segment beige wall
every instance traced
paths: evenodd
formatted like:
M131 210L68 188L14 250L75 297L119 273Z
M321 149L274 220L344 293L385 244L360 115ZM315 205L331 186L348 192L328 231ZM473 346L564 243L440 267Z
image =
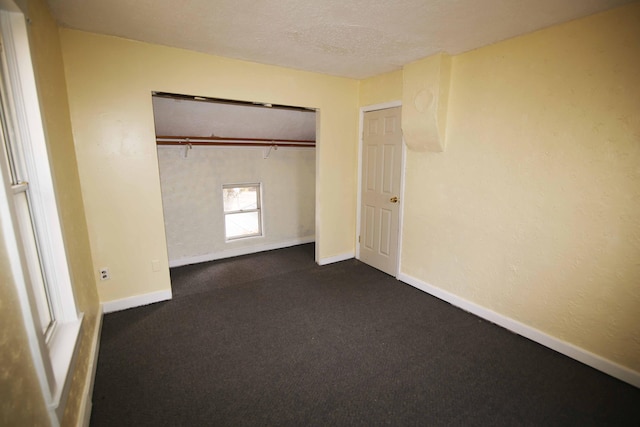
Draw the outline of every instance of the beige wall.
M96 323L99 308L91 261L85 217L76 164L66 95L64 74L57 27L42 0L28 1L28 16L32 19L29 28L34 68L48 144L64 237L78 309L85 314L77 361L64 418L64 425L75 424L88 372L88 362L93 349L91 340ZM13 278L9 276L4 241L0 238L0 270L2 274L2 290L0 294L0 321L3 333L0 337L0 366L8 374L1 386L3 410L0 425L47 425L48 417L29 351L23 320L18 307Z
M402 272L640 373L640 168L640 4L636 4L523 36L454 57L448 115L447 148L444 153L407 153ZM397 99L398 86L378 88L373 79L361 83L360 105Z
M317 154L318 173L317 180L317 237L320 258L354 251L356 159L358 83L353 80L239 61L177 49L66 29L61 29L61 35L73 127L92 250L94 267L110 267L112 280L99 283L99 292L102 302L170 289L151 99L151 92L156 91L319 108L320 121ZM162 261L161 271L153 273L151 263L154 258Z
M636 4L477 50L454 58L446 153L407 154L402 270L406 273L640 372L639 290L640 222L640 110L639 75L640 5ZM355 142L357 138L357 88L361 106L401 99L401 72L390 73L360 82L254 64L68 30L61 30L76 143L73 149L57 29L42 0L29 1L34 60L72 278L80 310L86 312L85 325L64 424L75 425L87 372L98 307L95 286L95 268L110 265L114 279L99 287L103 301L168 288L166 264L160 275L151 273L150 259L166 259L150 92L154 90L321 108L320 145L318 149L320 257L327 257L352 251L355 222ZM2 424L46 424L46 415L12 286L4 243L0 235L0 322L5 333L0 334L0 367L10 374L2 383Z
M392 101L398 101L402 100L403 86L403 73L401 69L397 71L383 74L360 81L359 106L366 106L379 104Z

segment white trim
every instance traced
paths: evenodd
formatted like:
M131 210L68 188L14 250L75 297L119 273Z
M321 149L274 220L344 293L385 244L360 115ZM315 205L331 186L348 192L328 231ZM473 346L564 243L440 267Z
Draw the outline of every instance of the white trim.
M393 108L402 106L402 101L400 100L395 100L397 101L393 101L365 106L360 108L361 113L380 110Z
M0 223L9 261L9 267L14 280L17 284L16 289L31 355L33 360L34 368L37 373L41 389L46 403L50 402L50 396L51 392L49 384L54 378L50 363L45 363L46 358L48 357L44 341L38 333L33 322L34 312L31 308L30 299L28 293L26 279L28 277L21 261L21 247L17 244L19 237L15 235L16 221L12 218L13 213L9 208L9 199L6 191L0 191L0 218L4 219ZM2 190L6 190L4 184Z
M24 13L18 12L8 12L4 9L9 2L3 2L0 6L0 19L6 69L3 73L6 79L7 121L22 147L21 165L25 167L30 186L31 211L34 221L43 267L47 280L54 285L48 287L51 304L56 322L47 344L39 327L39 321L20 237L16 232L18 224L14 212L13 199L9 197L9 183L4 181L8 174L4 165L0 165L0 183L4 188L0 193L1 203L5 242L9 250L11 267L19 298L34 367L38 377L51 426L59 426L63 414L74 368L83 316L76 309L55 196L43 122L41 115Z
M11 176L2 157L0 160L0 178L3 188L0 198L0 217L4 219L0 223L3 228L3 232L5 243L10 260L10 266L15 282L35 370L36 370L43 395L52 423L56 424L57 420L53 406L55 390L55 378L48 349L43 335L39 330L40 322L31 279L20 233L20 227L14 204L13 192L9 180L4 178ZM0 65L4 79L1 83L6 90L5 97L12 110L17 109L15 92L21 92L20 83L16 62L17 62L14 35L16 28L12 25L16 17L21 15L0 10L0 26L4 59ZM22 130L11 111L4 111L7 124L16 135ZM24 102L20 102L20 107L24 107ZM10 138L8 134L3 138Z
M316 140L315 165L315 204L314 209L315 219L315 240L314 261L319 262L320 257L321 237L322 239L321 232L322 228L321 223L321 218L320 214L321 210L321 204L320 193L321 189L320 185L321 179L320 159L323 152L321 141L321 110L316 108Z
M369 105L360 108L359 117L359 121L357 178L357 194L356 217L355 244L355 258L360 260L360 243L358 239L360 235L362 194L361 190L362 182L362 154L364 126L364 114L367 112L376 111L398 107L402 107L402 101L398 100L384 103ZM403 138L402 147L401 180L400 201L399 218L398 241L398 257L395 278L400 274L402 233L403 219L405 168L406 152L406 145Z
M88 365L89 367L83 391L81 396L81 400L79 412L79 416L77 422L77 427L89 427L92 408L92 398L98 359L101 332L103 316L102 306L100 306L96 321L96 325L92 339Z
M360 241L361 215L362 191L361 193L362 179L362 162L363 132L365 107L361 107L360 109L359 116L358 153L357 160L357 188L356 211L355 247L355 258L360 260Z
M324 258L320 258L318 261L318 265L322 266L325 265L334 263L354 258L356 254L352 251L350 252L349 252L333 256Z
M30 183L30 197L38 242L46 278L57 284L48 288L56 320L62 323L77 320L78 314L76 310L60 223L47 151L47 147L37 91L24 15L20 13L11 13L3 11L0 15L8 72L7 79L10 83L10 89L13 93L7 96L13 101L16 116L15 120L24 152L23 158Z
M405 186L406 166L407 149L406 144L403 137L402 146L402 150L401 171L400 194L399 219L398 238L398 256L396 274L396 278L400 276L401 272L402 256L403 230L404 226Z
M632 370L572 344L547 334L539 330L479 305L406 274L401 273L397 279L453 305L531 340L623 381L640 388L640 373Z
M52 367L55 375L56 388L50 408L55 410L57 415L58 420L62 420L66 406L68 396L72 380L72 374L75 370L81 332L83 325L83 319L84 315L82 312L77 320L58 325L54 331L55 336L50 341L50 354Z
M102 310L105 314L118 311L126 310L126 309L138 307L172 299L172 294L171 290L163 290L145 294L104 302L102 304Z
M51 407L53 400L53 391L50 385L54 383L55 377L50 361L49 353L42 335L37 329L34 321L37 317L37 312L31 293L32 292L26 265L23 261L24 257L22 246L18 243L21 239L16 233L18 223L11 205L13 200L10 194L10 187L4 179L8 174L4 165L4 159L0 158L0 183L2 187L0 191L0 224L9 262L9 267L14 280L26 333L34 368L37 374L43 398L47 407L50 419L52 425L57 425L57 417Z
M315 236L308 236L306 237L298 238L282 242L250 246L225 250L218 252L195 256L181 258L173 260L169 260L169 266L170 268L199 263L256 253L303 244L310 243L315 241ZM240 239L235 239L230 242L239 240Z

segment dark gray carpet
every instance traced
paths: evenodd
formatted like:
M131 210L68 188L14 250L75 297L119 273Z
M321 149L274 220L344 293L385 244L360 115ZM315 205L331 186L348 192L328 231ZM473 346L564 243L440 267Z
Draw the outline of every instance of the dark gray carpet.
M173 301L105 315L93 399L92 426L295 426L354 425L503 426L536 425L545 426L640 425L640 390L436 299L355 260L319 267L313 263L313 244L172 269Z

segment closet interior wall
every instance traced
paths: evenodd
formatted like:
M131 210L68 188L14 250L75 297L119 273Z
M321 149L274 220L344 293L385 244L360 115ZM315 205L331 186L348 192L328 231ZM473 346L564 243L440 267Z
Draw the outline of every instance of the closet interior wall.
M315 241L315 112L202 102L153 96L153 101L158 147L158 155L168 253L170 266L184 265ZM223 206L223 186L260 183L262 235L238 239L227 239L225 233L225 218Z

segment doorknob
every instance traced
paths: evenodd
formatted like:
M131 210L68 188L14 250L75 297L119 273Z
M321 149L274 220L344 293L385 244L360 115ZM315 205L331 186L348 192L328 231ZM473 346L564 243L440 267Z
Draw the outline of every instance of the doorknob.
M389 201L392 203L398 203L399 200L397 196L393 196L395 197L391 197Z

